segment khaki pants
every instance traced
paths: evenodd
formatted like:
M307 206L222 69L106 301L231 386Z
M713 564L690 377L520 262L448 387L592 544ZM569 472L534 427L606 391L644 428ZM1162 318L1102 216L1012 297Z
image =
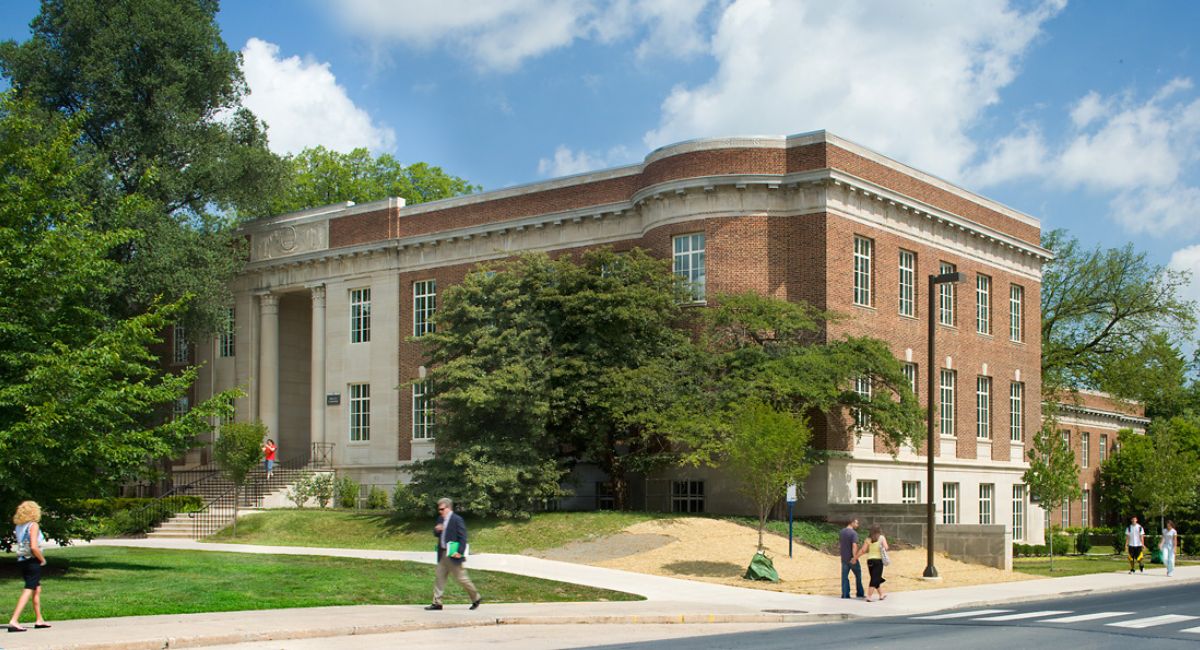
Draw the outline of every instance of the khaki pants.
M441 606L447 578L449 574L467 591L472 603L480 599L479 593L471 581L462 562L453 560L447 554L438 563L436 569L436 576L432 603Z

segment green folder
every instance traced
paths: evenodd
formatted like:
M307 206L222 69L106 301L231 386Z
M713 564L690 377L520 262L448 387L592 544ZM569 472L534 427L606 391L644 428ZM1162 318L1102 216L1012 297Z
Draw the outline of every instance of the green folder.
M447 547L446 552L448 556L452 556L459 552L459 543L455 541L451 541L447 543Z

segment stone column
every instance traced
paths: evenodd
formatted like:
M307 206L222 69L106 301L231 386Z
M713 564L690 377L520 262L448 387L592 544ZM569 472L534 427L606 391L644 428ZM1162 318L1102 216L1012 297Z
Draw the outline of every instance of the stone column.
M325 428L326 358L326 343L325 339L326 325L326 285L311 286L312 297L311 386L310 443L325 443Z
M278 441L282 434L278 431L279 421L278 407L279 403L279 295L264 293L259 295L260 314L258 391L259 399L259 418L268 430L268 436Z

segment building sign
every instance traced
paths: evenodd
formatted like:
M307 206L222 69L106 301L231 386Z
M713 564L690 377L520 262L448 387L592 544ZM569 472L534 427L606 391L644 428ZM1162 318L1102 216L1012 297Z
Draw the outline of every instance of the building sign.
M340 405L341 399L340 393L329 393L326 397L326 401L327 405Z

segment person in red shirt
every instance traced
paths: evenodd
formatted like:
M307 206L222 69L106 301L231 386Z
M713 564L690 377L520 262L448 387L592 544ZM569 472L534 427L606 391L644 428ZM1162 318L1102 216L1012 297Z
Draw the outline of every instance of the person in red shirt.
M273 439L268 439L265 444L263 449L264 457L264 464L268 480L272 475L273 469L276 463L276 455L277 447Z

